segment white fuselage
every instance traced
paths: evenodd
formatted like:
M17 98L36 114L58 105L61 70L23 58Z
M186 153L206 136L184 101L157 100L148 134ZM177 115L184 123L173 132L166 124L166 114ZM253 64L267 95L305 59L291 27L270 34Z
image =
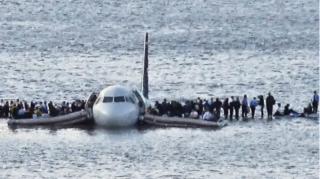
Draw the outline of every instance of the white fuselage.
M136 124L139 117L139 106L138 101L134 93L129 89L125 87L119 86L110 86L110 87L103 89L100 93L93 107L93 117L96 124L100 126L107 127L116 127L116 128L132 126Z

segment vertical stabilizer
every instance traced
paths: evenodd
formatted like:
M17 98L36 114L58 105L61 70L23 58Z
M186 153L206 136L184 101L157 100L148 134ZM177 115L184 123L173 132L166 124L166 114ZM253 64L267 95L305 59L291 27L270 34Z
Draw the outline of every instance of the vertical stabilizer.
M149 92L148 87L148 33L145 34L144 49L144 53L143 68L142 85L142 93L145 98L148 99L148 90Z

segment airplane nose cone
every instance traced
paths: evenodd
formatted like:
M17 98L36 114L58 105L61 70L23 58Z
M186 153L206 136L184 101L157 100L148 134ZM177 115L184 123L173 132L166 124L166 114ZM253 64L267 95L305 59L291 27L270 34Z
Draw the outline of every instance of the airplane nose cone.
M138 116L137 110L135 109L133 105L123 105L119 106L113 105L109 105L111 106L102 106L95 110L94 111L94 119L97 125L105 127L122 127L131 126L135 124L137 122Z
M130 116L130 112L121 112L123 113L115 112L105 111L101 111L101 115L104 116L105 119L109 121L116 121L124 119Z

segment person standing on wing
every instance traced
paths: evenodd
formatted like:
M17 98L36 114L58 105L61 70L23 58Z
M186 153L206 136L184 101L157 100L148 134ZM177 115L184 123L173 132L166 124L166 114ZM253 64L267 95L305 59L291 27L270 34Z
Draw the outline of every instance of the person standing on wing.
M232 120L234 107L234 102L235 104L234 98L235 97L231 96L231 100L229 104L230 116L230 120Z
M250 105L252 116L253 119L255 114L255 109L257 105L257 101L255 97L254 97L252 101L251 100Z
M235 102L234 103L235 114L236 120L239 120L239 110L241 106L240 100L239 97L237 97Z
M225 119L228 119L229 103L229 99L227 98L226 98L223 103L223 107Z
M242 106L242 118L247 118L247 113L248 113L247 109L248 103L247 99L247 95L244 95L244 98L242 100L242 104L241 102Z
M217 117L218 120L220 117L220 113L222 105L222 102L218 99L220 98L216 98L215 105L215 109Z
M265 102L264 104L264 99L262 95L260 95L259 97L258 95L259 101L258 105L261 107L261 118L263 118L264 114L263 110L264 108Z
M275 100L273 96L272 96L270 92L269 91L268 96L266 99L266 104L267 108L268 118L272 118L273 112L273 105L275 104Z
M319 97L316 91L314 91L313 100L312 102L313 106L313 113L317 113L319 101Z

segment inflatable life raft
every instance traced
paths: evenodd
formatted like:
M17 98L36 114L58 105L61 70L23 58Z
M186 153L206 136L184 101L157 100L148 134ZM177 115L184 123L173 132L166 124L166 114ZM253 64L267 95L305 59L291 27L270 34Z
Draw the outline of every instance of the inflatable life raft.
M161 126L170 127L209 127L213 128L222 127L227 125L227 122L223 120L217 122L211 121L201 120L197 119L183 118L174 117L158 116L146 114L143 118L142 122L143 121L148 124Z
M76 112L65 115L63 115L55 117L44 117L29 119L11 119L8 121L8 125L66 125L79 124L86 121L88 113L85 111L78 111L80 112Z

